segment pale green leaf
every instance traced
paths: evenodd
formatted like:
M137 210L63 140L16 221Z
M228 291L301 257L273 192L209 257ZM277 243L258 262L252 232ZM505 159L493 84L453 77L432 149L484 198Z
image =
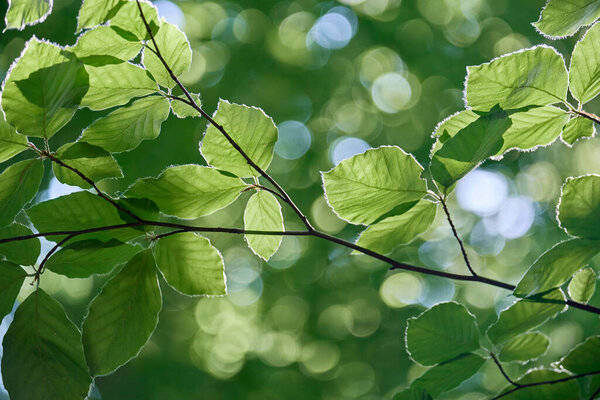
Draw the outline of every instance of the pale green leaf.
M81 106L89 108L93 110L101 110L128 103L132 98L145 96L157 92L158 88L155 82L151 80L143 69L130 63L111 64L97 67L93 66L87 66L85 67L89 75L89 83L90 87L88 91L81 101Z
M435 204L427 200L421 200L404 213L386 218L370 226L362 232L357 242L358 245L383 254L391 252L396 246L410 242L430 227L435 217L437 208Z
M155 40L159 50L163 58L168 64L175 76L179 76L189 70L192 59L192 53L190 45L185 35L177 26L163 21L158 32L155 36ZM154 48L154 42L148 43L144 49L142 63L152 75L157 83L165 87L171 88L175 86L175 82L171 77L168 71L155 53L149 50L148 46Z
M542 295L538 295L534 297L520 300L502 311L501 312L497 321L491 325L486 334L494 344L500 344L515 336L528 331L540 325L550 318L566 309L564 294L558 288Z
M398 393L393 396L392 400L433 400L433 399L424 388L412 387Z
M600 17L600 1L596 0L548 0L540 15L540 19L533 24L542 34L552 39L558 39L573 35L583 26L593 23L596 19Z
M437 365L426 371L423 375L412 382L411 387L424 389L434 398L443 393L456 387L476 373L484 363L484 359L477 355L468 353L460 355L453 359Z
M239 179L227 176L213 168L196 165L184 165L167 168L158 178L145 178L137 181L126 193L127 197L146 198L153 201L163 213L183 218L195 218L212 213L232 203L247 185Z
M134 0L127 0L129 1L124 1L122 6L118 8L115 14L110 20L110 25L115 26L133 34L140 40L151 39L141 18L138 6ZM159 23L157 8L150 2L146 0L139 0L145 18L154 34L158 31Z
M503 346L499 354L500 361L507 362L516 361L527 362L536 359L545 353L549 347L550 341L548 337L539 332L530 332L515 337L506 342Z
M160 133L162 123L167 119L170 110L168 99L161 96L150 96L135 101L130 105L116 110L104 117L97 120L89 127L83 131L81 140L100 147L111 152L122 152L134 149L144 140L155 139Z
M140 52L142 45L139 41L130 41L122 37L113 27L107 26L100 26L82 34L78 39L75 45L69 49L80 59L82 59L86 62L86 58L91 57L104 56L113 57L119 60L126 61L132 59Z
M275 231L283 231L284 227L280 204L272 194L264 190L260 190L249 199L244 212L244 226L246 230ZM280 245L282 240L282 236L262 235L244 235L248 245L253 252L265 260L267 260L276 252Z
M91 28L104 23L111 17L112 12L116 11L118 5L125 2L122 0L84 0L78 14L77 32L78 32L84 29Z
M579 139L585 137L593 137L595 134L595 129L594 122L591 120L580 116L576 116L578 117L573 118L568 122L563 131L562 136L563 141L570 145Z
M5 17L5 30L14 29L23 30L28 25L33 25L44 21L51 12L52 10L52 0L9 0L7 13Z
M12 311L15 301L25 279L27 274L20 266L7 261L0 261L0 321Z
M577 272L573 277L569 284L568 289L569 296L575 301L582 303L587 304L591 298L595 290L597 278L595 271L591 267L586 267Z
M178 291L184 294L193 296L200 295L222 295L226 294L224 267L222 258L217 249L212 246L209 240L190 232L185 232L164 237L159 239L155 249L156 263L168 283Z
M83 324L83 344L88 365L92 376L104 375L108 374L138 355L142 348L146 343L155 329L158 321L158 314L162 306L161 292L158 283L155 262L151 250L146 250L139 253L130 260L121 271L105 284L101 292L92 302L88 313Z
M273 120L258 108L234 104L220 99L218 108L213 117L216 122L221 125L230 136L254 163L264 170L268 168L273 157L274 147L278 137L278 132ZM254 170L230 143L220 131L211 124L207 130L201 145L201 152L208 164L222 170L230 172L242 178L246 177L259 176L258 172Z
M440 303L427 310L417 317L412 318L407 321L406 338L406 348L412 359L423 365L432 365L452 359L463 353L471 352L479 348L479 330L475 322L475 318L464 306L454 302Z
M478 66L471 66L467 68L468 73L465 90L465 98L468 106L476 110L488 111L497 105L506 110L515 109L533 105L548 105L566 100L568 81L568 76L564 61L561 55L552 48L545 46L537 46L532 48L503 56Z
M72 118L88 88L88 75L83 66L82 62L71 53L51 43L40 41L34 36L27 43L22 55L15 61L5 82L2 98L2 107L7 121L16 128L19 133L30 136L50 138Z
M420 164L409 154L394 146L384 146L376 149L371 149L341 162L331 170L322 174L323 183L328 202L339 217L355 224L369 224L401 204L422 198L426 193L426 183L420 176L423 170Z
M9 394L11 400L81 400L86 397L92 380L85 364L80 332L68 318L61 304L54 300L41 289L37 289L19 306L3 340L2 374L3 383Z
M600 93L600 24L596 24L587 31L585 35L576 45L573 51L569 72L570 86L570 90L574 98L578 100L581 104L587 103L594 98ZM596 1L598 12L597 16L600 17L600 1Z
M171 100L171 107L172 111L178 118L195 117L200 117L201 115L195 108L183 102L175 100ZM195 102L199 107L202 107L202 103L199 94L191 94L191 95ZM184 96L178 96L184 98Z
M24 151L30 148L26 137L17 133L14 127L8 124L4 119L3 115L0 115L0 162L3 162Z
M139 247L123 243L116 240L111 240L105 243L98 240L90 239L69 244L52 255L48 260L46 264L46 268L51 271L71 278L86 278L94 274L105 274L110 272L117 266L123 264L140 251Z
M515 295L519 297L526 297L538 293L544 292L550 289L558 287L564 283L577 271L587 264L600 250L600 240L595 241L579 239L571 239L557 244L539 257L529 269L518 284L514 291Z
M67 165L76 169L93 181L97 182L107 178L119 178L123 177L122 171L114 158L105 150L99 147L94 146L84 142L78 142L74 143L68 143L59 148L55 154L55 157ZM73 171L56 163L52 163L53 172L57 179L63 183L84 188L91 188L93 187Z
M37 193L43 176L44 169L41 160L35 159L29 159L14 164L5 169L0 175L0 226L8 225L13 221L15 217L21 210Z
M600 336L593 336L588 338L573 349L564 357L559 362L560 365L567 370L575 374L583 374L600 370L600 366L597 361L600 360Z
M40 242L38 238L34 238L30 239L14 241L0 244L0 255L4 256L7 260L20 265L34 265L36 262L41 250ZM2 239L32 235L33 233L30 229L20 224L16 223L0 228L0 239Z
M565 382L557 383L550 385L537 385L520 389L502 397L502 399L509 400L581 400L578 383L574 379ZM534 383L557 380L569 377L569 373L550 370L539 369L532 370L516 381L520 385L524 385ZM515 385L509 385L502 393L515 389Z
M558 212L558 219L562 228L568 233L572 235L588 239L600 239L600 175L587 175L585 176L568 178L561 190L561 195L559 204L557 208Z

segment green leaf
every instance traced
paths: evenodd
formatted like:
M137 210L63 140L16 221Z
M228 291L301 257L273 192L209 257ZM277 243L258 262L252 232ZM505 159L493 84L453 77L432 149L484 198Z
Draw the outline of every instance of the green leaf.
M584 137L593 137L596 133L594 123L592 120L579 116L575 117L576 118L571 118L565 127L562 136L563 141L570 145L571 145L577 140Z
M447 188L451 186L486 159L499 153L503 146L503 136L510 127L512 123L507 113L496 107L489 113L485 114L461 130L454 136L444 142L441 148L433 154L430 168L435 181Z
M2 98L2 107L7 121L16 128L19 133L30 136L50 138L72 118L88 88L88 75L83 67L83 63L71 53L47 42L40 41L34 37L27 42L25 50L15 62L5 82Z
M575 374L583 374L598 371L599 367L598 361L600 358L600 336L593 336L588 338L573 349L564 357L558 363L565 369Z
M419 235L427 230L433 222L436 214L437 205L427 200L421 200L404 213L386 218L370 226L362 232L356 244L370 250L385 254L391 252L397 245L409 243Z
M503 345L499 355L500 361L507 362L516 361L527 362L536 359L545 353L549 347L550 341L547 336L539 332L532 332L517 336L511 339Z
M12 400L80 400L86 397L92 380L85 364L80 332L68 318L62 306L41 289L37 289L19 306L3 340L2 375L4 384Z
M259 108L233 104L221 99L213 119L225 129L231 137L239 146L261 169L266 170L270 164L273 157L274 147L278 137L278 132L273 120ZM211 124L207 130L201 145L201 152L208 164L222 170L228 171L242 178L260 175L255 171L221 133Z
M111 26L115 26L133 34L140 40L151 39L141 18L138 6L135 1L130 0L123 3L123 4L117 11L110 21ZM160 24L156 7L151 2L144 0L140 0L141 7L146 20L150 26L152 31L155 36Z
M78 39L76 43L70 50L80 59L84 60L89 57L104 56L114 57L119 60L126 61L132 59L141 51L142 45L139 41L130 41L122 37L113 27L107 26L100 26L82 34Z
M81 101L81 107L87 107L93 110L101 110L126 104L133 98L145 96L155 93L158 89L156 83L151 80L143 69L130 63L111 64L97 67L93 66L86 66L86 70L88 71L90 88ZM123 112L120 117L124 117ZM157 100L155 97L150 99Z
M117 202L120 206L146 221L157 221L160 212L157 205L149 199L127 198L120 198ZM138 222L138 220L133 218L128 214L119 210L119 215L125 222ZM136 229L145 230L151 230L155 227L149 226L142 226L136 227Z
M116 11L117 7L124 2L121 0L84 0L79 11L77 25L77 33L84 29L91 28L104 23L110 18L112 12Z
M52 0L9 0L7 13L5 17L6 30L13 29L23 30L28 25L34 25L44 21L52 11Z
M420 199L426 194L427 187L425 181L420 176L423 170L420 164L411 156L398 147L392 146L383 146L376 149L372 149L345 160L329 171L321 174L326 196L329 204L338 216L354 224L370 224L400 204Z
M175 100L171 100L171 109L174 114L179 118L196 117L200 117L201 115L196 109L189 105L183 102ZM190 94L198 106L201 107L202 103L199 94ZM183 95L179 97L185 98Z
M51 271L71 278L87 278L94 274L106 274L110 272L117 266L123 264L140 251L139 247L123 243L116 240L111 240L105 243L98 240L90 239L69 244L52 255L48 260L46 264L46 268Z
M166 22L162 22L159 30L155 37L155 41L162 56L176 77L188 71L191 65L192 57L192 53L190 45L184 33L176 26ZM147 44L144 50L142 60L143 64L152 75L157 83L164 87L173 88L176 84L167 70L155 53L150 50L148 46L154 48L154 42Z
M145 178L137 181L126 193L127 197L144 198L149 199L156 203L159 208L163 213L183 218L195 218L206 215L225 207L234 201L246 186L244 182L237 178L233 178L222 174L216 169L197 165L183 165L168 168L157 178Z
M576 273L569 284L568 289L569 296L575 301L582 303L587 304L591 298L595 290L597 278L595 271L591 267L586 267Z
M498 104L502 109L509 110L534 105L547 105L566 100L568 81L568 75L563 58L554 48L541 45L493 59L490 63L485 63L478 66L471 66L467 68L468 72L465 89L465 97L467 105L475 110L488 111Z
M393 396L392 400L433 400L433 399L424 388L412 387L398 393Z
M55 157L69 166L78 170L94 182L97 182L107 178L119 178L123 177L122 171L114 158L102 148L94 146L84 142L77 142L75 143L68 143L59 148L56 153ZM63 183L88 189L93 187L71 170L56 163L52 163L53 172L57 179Z
M202 295L222 295L226 294L224 267L222 258L218 250L212 246L209 240L190 232L186 232L164 237L158 240L155 250L155 254L157 265L168 283L178 291L184 294L193 296Z
M579 387L576 380L575 379L564 382L545 385L537 385L520 389L501 398L508 400L579 400L580 396ZM531 370L516 382L520 385L524 385L561 379L569 377L569 373L550 370L539 369L535 370ZM502 393L515 389L515 386L509 385Z
M437 365L427 371L420 377L415 380L410 387L425 389L433 398L437 398L438 395L456 387L476 373L481 367L484 364L485 360L477 355L473 354L463 354L453 359Z
M596 24L589 29L581 40L576 44L572 54L569 75L570 90L574 98L578 100L581 104L585 104L597 96L600 92L600 24ZM600 16L600 1L597 1L598 12L597 16Z
M10 125L4 120L3 115L0 115L0 162L3 162L30 148L26 137L17 133L14 127Z
M440 303L427 310L417 317L412 318L407 321L406 338L406 348L411 358L423 365L432 365L452 359L463 353L467 353L479 348L479 330L475 322L475 318L464 306L454 302Z
M11 261L20 265L34 265L36 262L41 250L40 242L38 238L33 238L31 239L14 241L0 244L0 254L4 256L8 261ZM12 238L15 237L32 235L33 233L30 229L20 224L14 224L0 228L0 239Z
M600 229L598 229L600 222L600 176L596 175L587 175L585 176L568 178L561 190L561 195L558 207L558 219L562 228L568 233L572 235L588 239L600 239Z
M526 297L534 294L543 292L560 286L564 283L578 270L587 264L600 250L600 241L595 241L579 239L572 239L559 243L540 256L529 269L519 283L513 293L519 297Z
M35 227L39 232L48 232L78 230L95 228L107 226L124 224L123 220L119 217L116 208L98 196L86 191L73 193L37 204L27 210L27 214ZM76 236L71 239L72 242L89 239L97 239L103 241L114 239L124 241L141 235L141 232L128 228L100 231ZM67 236L60 235L58 236L48 236L47 239L58 242Z
M83 344L88 365L92 376L104 375L108 374L138 355L142 348L146 343L155 329L158 321L158 314L162 306L161 292L158 283L155 263L151 250L145 250L133 257L118 274L113 277L104 287L101 292L92 302L87 316L83 324Z
M10 224L21 210L37 193L43 176L43 163L37 159L29 159L14 164L5 169L0 175L0 226L4 226Z
M284 227L283 218L280 205L276 198L270 193L261 189L251 197L246 206L244 214L244 226L246 230L279 231L283 231ZM276 252L280 245L282 240L282 236L260 235L244 235L248 245L253 252L265 260L267 260Z
M155 139L160 133L162 123L167 119L170 110L168 99L161 96L150 96L135 101L130 105L116 110L104 117L97 120L89 127L83 131L81 140L101 147L110 152L121 152L134 149L144 140Z
M571 0L567 1L561 0L548 0L540 15L540 19L533 24L542 34L552 39L558 39L573 35L583 26L593 23L600 15L600 1L594 0Z
M530 298L520 300L502 311L501 312L497 321L491 325L487 332L489 339L495 344L500 344L520 334L528 331L544 323L545 321L566 309L564 294L559 289L555 289L546 293Z
M27 274L20 266L7 261L0 261L0 321L12 311L15 302Z

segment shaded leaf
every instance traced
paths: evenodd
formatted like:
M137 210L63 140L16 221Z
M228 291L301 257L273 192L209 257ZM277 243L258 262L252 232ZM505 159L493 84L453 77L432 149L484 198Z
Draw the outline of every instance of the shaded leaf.
M569 177L561 189L561 195L557 209L559 224L568 233L572 235L588 239L600 239L600 229L598 229L600 222L600 176L596 175L588 175L577 177Z
M570 85L570 90L574 98L578 100L581 104L587 103L594 98L600 93L600 24L596 24L589 29L581 40L576 44L572 55L569 73ZM596 18L600 16L600 0L596 2L597 13Z
M68 143L59 148L54 156L69 166L78 170L90 179L95 182L108 178L119 178L123 177L122 171L114 158L102 148L83 142L78 142L74 143ZM56 163L52 163L53 172L57 179L63 183L88 189L93 187L71 170Z
M600 15L600 1L590 0L571 0L567 1L561 0L548 0L540 15L540 19L533 24L542 34L552 39L558 39L575 34L581 27L593 23Z
M600 365L597 363L600 358L600 336L591 336L571 350L568 354L559 361L560 365L567 370L575 374L583 374L598 371L600 370Z
M576 273L571 280L568 287L569 296L575 301L582 303L587 304L591 298L595 290L597 278L595 271L591 267L586 267Z
M34 25L38 23L43 22L52 11L52 0L9 0L7 13L5 17L6 30L13 29L23 30L28 25Z
M438 395L456 387L476 373L481 367L484 364L485 360L477 355L473 354L463 354L453 359L437 365L428 370L420 377L415 380L410 386L414 388L424 388L433 398L437 398Z
M37 193L43 176L44 169L41 160L35 159L29 159L14 164L5 169L0 175L0 226L8 225L13 221L15 217L21 210Z
M7 261L0 261L0 321L12 311L15 302L27 274L20 266Z
M593 121L589 119L580 116L576 116L578 117L573 118L568 122L563 131L562 136L563 141L570 145L571 145L577 140L584 137L593 137L595 134L595 127Z
M70 50L80 59L84 60L89 57L100 56L108 56L113 57L119 60L126 61L135 57L140 51L142 47L142 43L135 41L130 41L122 37L113 27L107 26L100 26L82 34L78 39L76 43Z
M280 205L276 198L270 193L261 189L249 199L244 212L244 226L246 230L277 231L283 231L284 227L283 218ZM258 235L245 235L246 241L253 252L265 260L267 260L276 252L280 245L282 240L282 236Z
M179 76L189 70L192 59L192 53L190 45L184 33L175 25L166 22L162 22L159 30L154 39L163 58L168 64L175 76ZM175 86L175 81L171 78L169 73L163 64L155 53L149 50L148 46L154 47L154 42L148 44L144 50L142 62L146 68L152 75L157 83L165 87L171 88Z
M499 354L499 359L504 362L519 361L526 362L536 359L545 353L549 347L550 341L548 337L539 332L530 332L515 337L506 342L503 346Z
M40 242L38 238L34 238L30 239L14 241L0 244L0 255L3 255L7 260L20 265L34 265L36 262L41 250ZM33 233L30 229L20 224L16 223L0 228L0 239L11 238L15 237L32 235Z
M174 114L179 118L194 117L200 117L201 115L196 109L189 105L183 102L175 100L171 100L171 109ZM198 106L201 107L202 103L199 94L190 94Z
M416 387L412 387L398 393L393 396L392 400L433 400L433 398L429 395L425 389Z
M570 380L565 382L548 385L538 385L518 390L502 397L503 399L514 400L576 400L580 399L579 387L576 380ZM568 377L568 373L551 370L538 369L530 371L516 382L523 385L548 381L551 381ZM503 392L503 393L516 388L510 384Z
M77 22L77 32L78 32L84 29L91 28L104 23L110 18L111 11L113 13L119 4L124 2L121 0L84 0L79 11Z
M26 137L17 133L14 127L8 124L4 119L3 115L0 115L0 162L6 161L25 150L29 149L28 142Z

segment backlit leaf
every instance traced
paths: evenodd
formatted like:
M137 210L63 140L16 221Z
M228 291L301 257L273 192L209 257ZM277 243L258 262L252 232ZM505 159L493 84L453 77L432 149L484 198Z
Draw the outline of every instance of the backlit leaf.
M270 193L261 189L249 199L244 212L244 226L246 230L279 231L283 231L284 227L283 218L280 205L276 198ZM253 252L265 260L267 260L276 252L280 245L282 240L282 236L258 235L245 235L246 241Z
M21 210L37 193L43 176L44 169L41 160L35 159L29 159L14 164L5 169L0 175L0 226L8 225L13 221L15 217Z
M595 271L591 267L586 267L576 273L569 284L568 289L569 296L575 301L586 304L591 298L595 290L597 278Z
M501 398L509 400L580 400L579 388L576 380L573 379L565 382L557 383L550 385L538 385L524 388L504 396ZM570 375L565 372L560 372L552 370L537 369L529 372L517 381L518 385L523 385L554 380L566 378ZM510 384L503 392L503 393L516 388Z
M571 145L577 140L584 137L593 137L595 134L595 129L594 122L591 120L580 116L576 116L578 117L573 118L568 122L563 131L562 136L563 141L570 145Z
M7 261L0 261L0 321L12 311L15 302L27 274L20 266Z
M104 23L110 18L112 12L114 12L118 5L125 2L122 0L84 0L79 11L77 23L77 32L78 32L84 29L91 28Z
M587 31L585 35L576 45L572 53L569 75L571 92L578 101L583 104L588 102L597 96L600 92L600 24L596 24ZM596 17L600 17L600 1L596 1L597 13Z
M563 368L576 374L583 374L600 370L598 362L600 358L600 336L591 336L571 350L568 354L559 361L559 363Z
M9 0L7 13L5 17L6 30L13 29L23 30L28 25L33 25L44 21L51 12L52 10L52 0Z
M122 1L122 5L117 9L115 14L110 20L110 25L118 27L133 34L140 40L150 39L150 37L144 24L141 18L138 6L134 0L130 0L126 1ZM157 8L150 2L146 0L139 0L145 18L155 35L158 30L159 24Z
M35 265L41 250L40 242L38 238L33 238L31 239L14 241L0 244L0 255L2 255L8 260L20 265ZM32 235L33 233L30 229L20 224L16 223L0 228L0 239L1 239Z
M24 151L29 149L28 142L26 137L17 133L14 127L8 124L0 114L0 162L3 162Z
M109 56L119 60L126 61L135 57L140 51L142 47L141 43L137 41L130 41L122 37L113 27L107 26L101 26L83 33L78 39L76 44L70 49L78 58L87 62L85 58L101 56Z
M557 208L558 212L558 219L562 228L568 233L572 235L588 239L600 239L600 175L585 175L587 176L574 177L568 178L561 190L561 195L559 204Z
M575 34L581 27L593 23L600 15L600 1L594 0L571 0L567 1L561 0L548 0L541 13L538 21L533 24L541 33L552 39L558 39Z
M463 354L453 359L437 365L428 370L420 377L415 380L411 385L412 387L425 389L433 398L437 398L438 395L456 387L476 373L481 367L484 364L485 360L479 356L474 354Z
M499 359L504 362L519 361L525 362L536 359L546 352L550 344L549 338L540 332L530 332L515 337L506 342L503 346L499 354Z
M122 171L114 158L102 148L94 146L84 142L78 142L74 143L68 143L59 148L55 154L55 157L67 165L76 169L95 182L108 178L119 178L123 177ZM52 163L53 172L57 179L63 183L88 189L93 187L73 171L56 163Z
M171 108L173 112L178 118L195 117L200 117L201 115L196 109L189 105L183 102L176 100L171 100ZM202 105L199 94L190 94L198 106L201 107ZM185 98L183 95L179 97Z

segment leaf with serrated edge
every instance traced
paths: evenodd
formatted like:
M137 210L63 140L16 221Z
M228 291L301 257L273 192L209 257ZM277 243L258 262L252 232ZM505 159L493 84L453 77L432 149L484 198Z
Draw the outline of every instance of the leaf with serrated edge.
M244 226L246 230L277 231L283 231L284 227L280 204L272 194L264 190L260 190L249 199L244 212ZM245 235L246 241L253 252L265 260L267 260L276 252L280 245L282 240L282 236L262 235Z
M592 120L579 116L571 119L564 128L562 135L562 140L569 145L571 145L576 141L581 138L588 137L592 137L595 135L596 131L594 123Z
M42 161L37 159L29 159L14 164L5 169L0 175L0 226L8 225L13 221L15 217L21 210L37 193L42 179L44 170Z
M78 14L77 32L87 28L91 28L101 24L107 21L107 18L110 14L123 0L84 0Z
M576 44L572 54L569 73L570 83L570 90L574 97L582 104L589 102L600 93L600 24L597 23L589 29L580 41ZM600 1L597 1L598 13L600 17Z
M78 39L75 45L69 48L78 58L83 59L95 56L109 56L124 61L134 58L140 51L142 47L141 43L127 40L120 35L111 26L100 26L82 34Z
M591 298L595 290L597 278L595 271L591 267L586 267L576 273L571 280L568 286L568 292L570 297L575 301L582 303L587 304Z
M135 35L138 39L143 40L150 38L145 26L141 18L138 6L137 1L127 1L117 10L115 15L110 20L110 25L118 27ZM154 35L156 35L159 25L158 12L156 7L150 2L146 0L139 0L144 16L151 28Z
M339 217L354 224L370 224L400 204L420 199L426 194L426 182L420 177L423 169L413 156L394 146L384 146L369 150L340 162L337 166L327 172L322 173L322 179L326 197L329 204Z
M164 237L158 240L155 250L156 263L168 283L179 292L190 296L213 295L226 295L224 267L222 256L217 249L213 247L208 239L191 232L184 232Z
M561 194L557 208L557 218L561 227L569 234L587 239L600 239L600 231L598 227L600 223L600 175L589 175L568 178L566 182L561 189Z
M11 29L23 30L28 25L34 25L43 22L50 15L53 5L53 0L8 0L8 9L5 18L5 31Z
M3 162L30 148L26 137L17 133L14 127L9 124L4 120L4 116L0 114L0 162Z
M550 385L538 385L524 388L502 397L504 400L581 400L579 388L576 380L572 379L565 382L557 383ZM524 385L541 382L557 380L558 379L568 378L569 374L563 371L559 371L543 369L535 369L529 371L522 377L515 382L520 385ZM510 385L501 392L506 392L515 388L515 385Z
M22 265L34 265L41 251L41 245L39 239L35 237L27 240L19 240L0 244L0 255L2 255L9 261ZM30 229L20 224L16 223L0 228L0 239L1 239L32 235L33 233Z
M515 337L506 342L503 346L499 354L500 361L507 362L517 361L526 362L534 360L545 354L549 346L550 342L549 338L540 332L530 332Z
M196 117L200 117L201 115L195 108L181 101L175 100L171 100L171 109L173 113L179 118ZM190 94L198 106L202 108L202 103L199 94Z
M581 27L593 23L596 19L600 17L600 1L594 0L571 0L567 1L561 0L548 0L546 4L543 8L538 21L533 24L538 31L543 35L551 39L559 39L574 35Z
M92 376L104 375L109 374L133 358L137 356L155 329L158 321L158 314L162 306L161 292L158 283L154 258L151 250L146 250L139 253L130 260L121 271L105 284L101 292L92 302L88 313L83 324L83 344L88 365Z
M68 318L62 306L41 289L37 289L19 306L3 340L2 375L4 384L12 400L80 400L86 398L92 380L85 364L80 332Z
M423 375L412 382L411 387L424 388L434 398L443 393L456 387L476 373L481 367L484 364L485 360L479 356L474 354L469 353L467 354L462 354L455 358L435 366L426 371Z
M568 354L559 361L558 364L567 370L575 374L583 374L600 370L598 360L600 360L600 336L591 336L571 350Z
M12 311L15 302L27 274L20 266L8 261L0 261L0 321Z
M99 147L83 142L66 143L56 151L55 157L67 165L76 169L93 181L98 182L107 178L119 178L123 177L122 171L114 158L105 150ZM93 187L71 170L53 162L52 166L55 177L61 182L69 185L82 187L88 189Z
M146 198L155 202L161 211L166 214L189 219L207 215L225 207L235 201L246 185L241 179L227 176L213 168L196 165L181 165L167 168L158 178L146 178L139 180L130 187L126 193L127 197Z

